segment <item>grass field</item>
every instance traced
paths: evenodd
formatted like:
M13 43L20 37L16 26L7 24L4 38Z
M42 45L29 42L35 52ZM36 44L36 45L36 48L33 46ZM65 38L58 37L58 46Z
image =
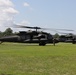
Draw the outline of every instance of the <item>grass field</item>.
M60 43L55 46L51 45L42 46L34 45L17 44L10 43L4 43L0 45L0 75L76 75L76 45L70 44Z

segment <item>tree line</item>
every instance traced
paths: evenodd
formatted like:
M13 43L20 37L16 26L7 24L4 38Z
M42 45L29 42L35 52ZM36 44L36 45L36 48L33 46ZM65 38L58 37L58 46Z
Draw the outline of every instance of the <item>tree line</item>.
M14 34L12 29L11 28L7 28L4 32L0 31L0 37L11 35L13 35Z

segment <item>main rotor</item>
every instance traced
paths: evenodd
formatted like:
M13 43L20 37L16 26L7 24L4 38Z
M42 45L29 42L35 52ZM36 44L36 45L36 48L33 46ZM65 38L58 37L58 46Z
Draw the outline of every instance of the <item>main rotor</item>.
M67 29L57 29L51 28L47 28L35 27L28 26L20 25L16 25L15 23L14 27L17 28L22 28L35 29L36 31L36 32L40 29L44 30L48 30L53 31L57 33L64 34L68 34L66 33L60 32L63 31L73 31L75 30Z
M27 26L19 25L15 25L16 28L26 28L31 29L35 29L37 33L38 28L39 29L43 29L39 27L33 27Z

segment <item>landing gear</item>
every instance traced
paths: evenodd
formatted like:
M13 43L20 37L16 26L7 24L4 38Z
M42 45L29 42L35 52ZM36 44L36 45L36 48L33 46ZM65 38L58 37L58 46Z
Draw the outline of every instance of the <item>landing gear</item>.
M56 39L54 37L53 42L54 47L55 45Z
M4 42L0 41L0 45L1 44Z
M47 44L45 42L41 42L40 41L39 46L45 46Z
M76 43L75 38L72 39L72 40L73 45L74 44Z

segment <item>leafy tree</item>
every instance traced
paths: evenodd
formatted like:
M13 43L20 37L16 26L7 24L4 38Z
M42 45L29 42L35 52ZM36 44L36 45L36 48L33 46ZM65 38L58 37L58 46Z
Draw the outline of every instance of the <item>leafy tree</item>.
M13 30L11 28L7 28L3 33L4 36L11 35L13 34Z
M54 36L54 38L59 38L59 34L57 32Z

